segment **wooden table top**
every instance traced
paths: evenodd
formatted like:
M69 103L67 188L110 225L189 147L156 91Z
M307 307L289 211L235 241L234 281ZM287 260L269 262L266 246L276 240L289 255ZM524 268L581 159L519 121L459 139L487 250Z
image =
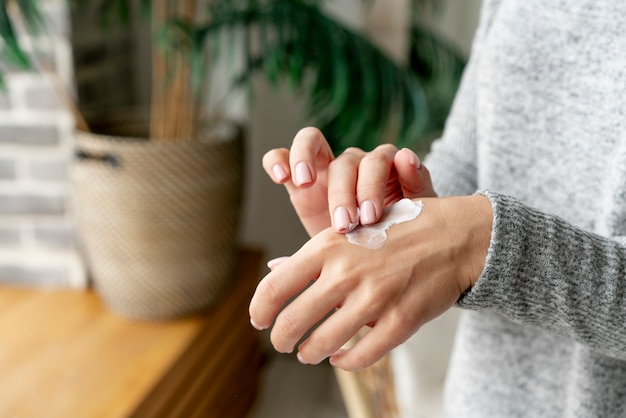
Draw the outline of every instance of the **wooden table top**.
M172 321L152 322L129 320L109 312L94 292L56 291L38 291L0 286L0 417L122 417L130 415L202 331L203 325L215 319L215 313ZM242 265L251 265L248 282L256 280L260 254L253 252L243 252ZM238 308L247 316L247 304Z

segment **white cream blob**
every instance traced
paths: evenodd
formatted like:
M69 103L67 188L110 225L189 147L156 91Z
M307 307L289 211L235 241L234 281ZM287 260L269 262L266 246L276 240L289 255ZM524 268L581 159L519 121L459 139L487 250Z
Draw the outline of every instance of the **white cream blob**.
M419 201L415 202L407 198L405 198L384 209L381 219L377 224L365 226L361 225L352 231L345 234L350 243L373 249L378 249L382 247L387 239L387 235L386 231L393 225L413 220L423 211L423 202Z

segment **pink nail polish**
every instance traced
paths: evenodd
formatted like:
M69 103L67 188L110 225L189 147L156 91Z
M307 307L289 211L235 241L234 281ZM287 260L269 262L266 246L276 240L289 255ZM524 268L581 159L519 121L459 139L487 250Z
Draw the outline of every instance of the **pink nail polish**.
M272 167L272 171L274 178L275 182L283 182L288 176L287 172L286 171L281 165L277 164Z
M360 208L357 207L356 210L356 220L353 222L351 222L348 228L345 232L350 232L354 230L360 223Z
M305 365L309 363L305 361L307 360L302 359L304 358L302 357L300 352L298 352L296 356L298 360L300 363Z
M303 162L299 162L295 167L296 171L295 175L296 185L299 186L311 183L312 181L312 174L307 164Z
M375 223L376 217L375 208L373 202L367 200L361 204L360 209L361 223L365 225Z
M343 349L340 349L336 352L331 356L330 355L329 361L330 365L334 367L337 367L336 361L336 357L343 355L347 350Z
M267 267L271 270L272 270L290 258L286 256L282 257L279 257L272 259L267 262Z
M350 229L351 221L350 216L348 211L345 207L341 206L335 209L333 219L334 217L334 223L335 229L339 232L346 232Z
M250 317L250 322L253 327L254 328L260 331L265 329L265 328L259 325L251 318Z

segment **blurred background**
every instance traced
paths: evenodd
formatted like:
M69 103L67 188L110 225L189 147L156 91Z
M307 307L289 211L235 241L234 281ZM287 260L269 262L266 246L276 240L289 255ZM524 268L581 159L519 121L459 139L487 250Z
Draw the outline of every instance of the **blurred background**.
M151 56L155 37L169 37L144 16L145 1L139 1L121 15L114 2L78 1L72 8L63 0L44 0L37 2L42 20L31 28L24 2L2 2L2 11L13 17L11 28L2 20L1 34L4 40L2 51L12 51L6 36L15 34L30 63L20 62L20 55L2 56L0 102L0 284L42 289L86 289L89 285L89 269L77 230L72 181L72 165L75 158L77 113L67 98L76 100L79 114L95 109L150 105L154 79L147 75L156 64ZM237 245L262 249L265 259L292 254L308 239L291 207L285 190L269 181L260 164L264 152L276 147L288 147L297 130L308 125L328 124L329 138L337 141L336 150L354 142L341 143L341 124L315 118L333 103L319 100L311 113L310 95L305 88L308 78L291 71L270 70L258 34L241 43L224 38L217 41L220 57L210 55L215 67L209 78L212 94L194 105L202 109L219 109L219 114L243 126L244 158L241 217L237 227ZM421 1L417 9L409 0L331 0L323 2L302 2L319 6L330 19L368 40L402 70L412 59L409 27L416 20L462 60L468 57L480 7L480 0ZM347 413L332 370L326 366L315 368L300 366L292 357L275 355L266 345L269 366L254 417L342 417ZM422 411L412 416L437 416L440 412L441 385L456 323L456 311L430 324L410 343L412 355L402 354L405 376L396 373L397 393L413 400L403 408ZM180 19L170 26L173 35L158 48L180 48L190 42L181 37L192 34L192 48L203 49L202 30L194 32ZM261 71L245 71L255 63L242 57L241 48L260 48ZM429 140L437 136L437 126L422 130L425 141L409 144L421 153L427 152ZM378 140L395 140L394 133L412 134L414 126L381 131ZM245 72L240 89L232 89L232 78ZM180 65L203 70L202 64L182 60ZM365 140L355 145L372 146L364 134L354 134ZM333 64L333 51L329 45L327 61ZM193 73L187 82L195 83Z

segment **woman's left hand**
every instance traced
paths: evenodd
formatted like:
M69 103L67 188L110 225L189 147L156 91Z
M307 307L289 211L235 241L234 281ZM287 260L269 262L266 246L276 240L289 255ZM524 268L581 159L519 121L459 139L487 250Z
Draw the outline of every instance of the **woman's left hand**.
M271 335L272 344L278 352L291 352L307 332L318 325L298 347L298 357L302 363L316 364L328 357L334 366L347 370L355 370L369 366L407 339L425 323L446 311L473 285L483 270L491 235L493 213L488 199L483 196L444 198L424 198L424 212L414 220L393 226L387 231L388 239L381 249L369 249L350 243L345 235L326 229L314 237L297 252L272 270L260 283L252 299L249 310L252 324L259 329L269 328L275 320ZM372 329L349 350L340 350L365 324Z

